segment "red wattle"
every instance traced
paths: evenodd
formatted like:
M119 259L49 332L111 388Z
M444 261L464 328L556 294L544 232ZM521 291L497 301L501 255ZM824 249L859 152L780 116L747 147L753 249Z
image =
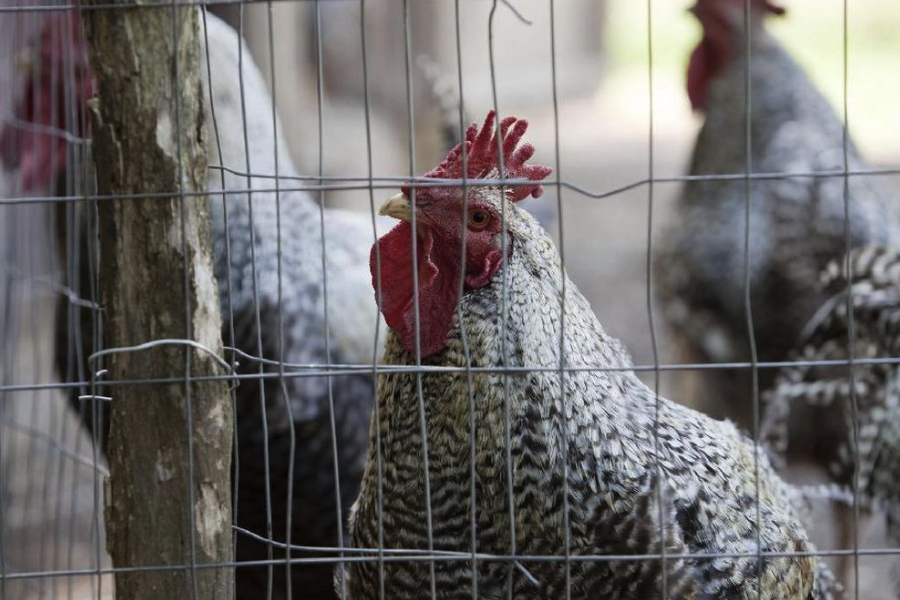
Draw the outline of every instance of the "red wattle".
M9 169L20 168L21 188L27 192L50 192L56 178L67 166L66 152L70 144L65 132L81 137L89 134L89 123L84 131L86 103L93 95L94 86L88 61L87 43L81 28L81 19L77 12L46 16L39 39L35 41L41 68L34 73L28 73L21 79L25 89L14 108L15 117L24 123L58 131L34 131L30 128L7 125L0 127L0 164ZM74 80L70 82L68 77L58 77L57 73L72 73ZM73 98L72 102L63 101L70 93Z
M401 222L374 245L370 257L370 268L377 301L378 297L378 283L376 265L376 248L380 259L381 290L380 309L388 325L399 334L401 343L407 351L414 353L416 349L416 339L412 247L412 230L409 223ZM421 356L425 357L435 354L444 348L456 308L459 282L459 265L444 259L443 255L434 248L434 238L427 230L417 239L418 290Z
M466 288L469 290L481 288L489 283L494 277L501 266L502 258L502 254L500 250L494 250L487 253L484 257L481 269L475 273L467 273L465 280Z
M687 92L693 110L697 111L702 110L705 106L708 89L712 75L709 55L710 49L708 44L705 39L695 48L690 57L687 73Z

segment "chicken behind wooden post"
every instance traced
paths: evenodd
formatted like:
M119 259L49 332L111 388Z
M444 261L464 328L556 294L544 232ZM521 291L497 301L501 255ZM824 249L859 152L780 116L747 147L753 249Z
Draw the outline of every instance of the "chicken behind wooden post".
M330 377L285 369L287 376L280 380L277 360L294 365L371 364L379 315L372 304L366 260L374 234L369 215L325 209L323 232L319 206L306 192L296 190L298 171L292 162L263 77L238 32L210 13L204 18L202 80L207 107L210 157L209 188L215 266L223 317L223 341L237 350L238 373L246 376L235 391L237 426L235 515L239 526L261 536L298 545L335 548L361 481L370 407L375 390L368 372ZM86 137L85 104L92 95L91 77L77 11L50 17L39 42L43 79L28 78L16 115L21 121ZM88 297L90 267L83 214L69 221L61 217L60 247L80 253L74 280L64 281L74 297L60 296L55 357L59 374L79 380L90 380L85 359L92 350L92 307L77 300L78 293ZM24 192L49 194L66 165L66 140L59 136L6 127L0 133L0 156L5 166L18 169ZM287 598L289 576L294 599L320 600L335 597L332 582L333 565L326 562L291 565L263 566L236 568L237 600L267 598L270 588L274 599ZM285 552L241 534L237 538L237 561L284 560ZM95 422L91 402L79 402L75 392L70 400L91 430ZM96 434L103 440L106 430L105 407L98 403ZM325 321L325 278L327 272L329 320ZM331 555L295 552L292 558ZM51 104L52 97L65 98L67 103ZM288 505L288 486L292 484L292 498Z
M604 331L583 296L565 274L551 238L514 202L543 191L539 183L551 170L525 164L535 151L528 143L517 149L528 123L509 116L498 124L506 169L500 170L493 112L478 131L473 123L466 135L467 177L482 185L469 188L467 213L459 186L418 188L413 202L409 186L382 207L382 212L403 221L374 246L371 265L382 312L391 330L387 340L362 489L350 520L354 548L382 548L389 559L380 565L376 556L344 566L352 600L391 598L431 598L432 572L428 561L392 556L394 549L461 553L458 558L433 562L433 583L439 599L503 598L510 589L516 598L563 598L568 586L572 598L646 599L658 596L665 582L668 598L836 598L831 575L817 558L796 512L797 493L777 477L763 454L728 422L720 422L657 396L634 375L627 351ZM458 179L463 175L460 147L426 177ZM389 373L388 368L415 364L418 350L423 365L451 370ZM501 174L531 183L514 186L484 185ZM416 220L417 289L413 279L413 214ZM426 504L426 458L431 496L431 529ZM666 550L664 572L659 558L639 558ZM530 554L558 559L530 561ZM479 554L476 568L470 555L474 548ZM756 551L786 555L757 557ZM519 563L502 558L514 552Z
M336 548L361 481L369 415L374 389L371 375L365 372L330 377L310 375L287 366L288 376L280 380L278 363L257 361L261 359L297 365L372 363L378 314L372 306L364 257L374 233L369 215L326 208L323 223L318 204L305 192L296 190L298 171L291 160L279 118L273 119L272 100L262 75L237 32L210 14L207 19L209 79L204 78L210 97L211 169L209 182L216 271L224 316L233 320L235 348L255 359L237 355L241 373L265 378L243 380L237 389L237 525L268 537L266 496L267 474L271 501L271 535L280 542L287 541L288 519L292 545ZM333 598L332 563L274 565L274 599L287 598L286 572L291 572L292 598L315 600ZM268 574L266 567L240 568L237 573L238 600L266 598ZM270 551L265 544L239 535L236 554L239 561L267 560ZM315 557L321 554L294 552L292 558ZM226 321L222 337L229 341L231 324ZM290 468L292 433L294 439L293 474ZM325 320L326 278L329 321ZM291 504L287 505L289 483L293 484ZM286 557L284 551L274 550L275 559ZM264 468L267 450L269 471Z
M793 174L783 177L750 180L749 266L750 296L758 360L784 361L806 323L825 299L816 286L821 269L846 252L844 179L836 175L844 171L844 124L799 65L764 27L767 13L782 14L785 10L765 0L751 0L749 32L744 23L744 0L698 0L692 9L703 29L703 37L691 55L686 87L694 109L706 115L688 170L690 176L714 176L686 182L673 210L674 218L660 238L655 264L658 298L684 362L693 363L749 362L751 358L745 304L745 215L747 166L753 174ZM877 177L851 177L849 235L853 246L900 239L900 215L891 194ZM752 390L749 369L707 370L693 374L706 398L700 405L712 416L732 418L749 430L752 425ZM850 140L846 168L854 172L867 166ZM760 390L770 386L774 376L772 369L759 370ZM750 105L747 113L745 82L749 59ZM750 117L750 157L746 151L746 119Z

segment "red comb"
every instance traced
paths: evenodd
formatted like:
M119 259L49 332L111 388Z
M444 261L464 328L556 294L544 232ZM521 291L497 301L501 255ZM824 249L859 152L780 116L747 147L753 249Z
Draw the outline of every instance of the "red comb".
M756 3L760 5L766 11L775 14L779 16L786 14L786 8L775 4L766 0L756 0Z
M496 112L491 109L479 131L476 123L471 123L467 130L464 141L451 150L443 162L423 176L427 178L463 179L463 143L466 151L466 179L483 179L494 173L509 179L525 179L533 181L540 181L552 173L552 168L540 165L526 165L536 150L529 142L517 147L528 127L528 121L514 117L503 118L499 125L502 147L504 173L501 172L495 124ZM532 186L522 185L510 186L510 198L514 203L531 196L538 198L543 192L543 186L537 184ZM404 193L410 193L405 188Z
M82 122L86 117L86 101L92 97L94 87L88 59L88 51L78 11L46 15L39 37L34 43L39 49L24 82L25 88L14 109L15 118L31 127L6 125L0 129L0 161L9 168L21 168L22 189L29 191L52 185L53 179L65 166L66 149L69 143L66 134L84 135ZM35 124L42 129L35 130Z
M694 10L699 10L708 9L714 11L726 5L730 5L734 7L744 7L744 0L697 0ZM787 13L786 8L768 0L750 0L750 7L761 12L765 12L781 16Z

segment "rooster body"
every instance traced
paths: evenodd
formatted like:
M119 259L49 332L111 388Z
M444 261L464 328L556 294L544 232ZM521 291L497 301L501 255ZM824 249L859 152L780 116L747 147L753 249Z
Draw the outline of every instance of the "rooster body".
M699 0L694 10L704 27L704 39L693 56L689 72L689 91L695 107L704 111L706 119L697 139L689 171L690 176L733 176L729 179L700 179L687 182L678 200L675 219L663 240L657 262L660 297L670 326L691 360L698 362L741 362L751 360L745 300L745 204L749 200L749 267L750 299L758 360L783 361L805 324L825 299L816 288L820 270L846 250L844 178L837 176L844 171L844 132L841 120L788 52L763 27L760 2L752 1L749 52L750 113L746 114L747 49L743 23L743 2L728 0ZM850 210L847 225L851 244L884 243L900 234L896 207L877 179L856 176L849 181ZM712 407L713 411L749 424L749 402L742 406ZM751 173L831 173L827 176L792 175L787 177L754 179L748 183L739 176L749 168ZM848 140L846 170L855 171L867 168L852 142ZM733 373L721 372L716 389L737 388ZM746 118L750 118L750 157L746 155ZM766 371L760 373L764 388L770 380ZM742 385L745 398L751 389Z
M480 187L470 192L470 211L492 214L491 245L507 243L507 265L489 267L495 273L488 283L477 277L482 220L470 217L465 290L461 298L449 288L454 310L443 331L440 300L432 294L461 259L453 239L453 217L460 214L446 190L418 199L422 364L459 369L453 373L394 373L381 375L363 485L350 522L354 547L429 550L423 450L427 441L434 550L463 553L458 559L434 562L438 598L473 598L472 544L481 555L558 556L560 560L521 562L522 569L505 560L477 559L477 598L504 598L510 585L516 598L564 597L568 583L572 598L648 598L661 591L663 578L660 559L581 560L586 556L669 554L664 567L668 598L830 598L830 574L811 556L756 558L757 539L762 552L809 552L812 548L794 510L795 492L775 475L764 456L728 422L719 422L657 396L634 375L626 350L603 330L584 298L564 273L552 241L531 216L501 197L498 189ZM427 561L378 563L374 560L346 566L347 583L353 600L377 598L383 582L386 598L430 598ZM397 282L390 279L403 243L402 224L379 242L383 310L391 328L383 361L390 366L416 364L414 348L393 311ZM513 373L465 372L471 360L471 368L513 368ZM425 430L422 438L417 377L421 377ZM470 130L471 156L486 144ZM691 558L680 555L708 553L746 556ZM566 580L567 524L572 559ZM513 149L512 134L503 140L508 157ZM568 371L561 374L561 348ZM482 131L493 131L490 116ZM437 330L441 345L430 343ZM565 321L559 314L565 296Z

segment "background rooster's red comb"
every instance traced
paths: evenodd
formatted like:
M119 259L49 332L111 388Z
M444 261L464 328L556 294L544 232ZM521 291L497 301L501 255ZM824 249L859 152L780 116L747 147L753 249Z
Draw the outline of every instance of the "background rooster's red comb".
M60 172L65 169L67 148L71 142L66 133L80 137L87 134L86 102L93 96L94 86L88 58L88 49L79 13L74 11L44 15L40 34L33 42L31 58L24 81L24 88L14 108L14 114L17 120L23 123L40 126L41 130L5 123L0 129L0 162L8 169L19 168L22 189L26 191L48 190Z
M697 0L694 9L698 9L715 10L720 9L724 6L739 7L744 7L744 0ZM786 8L774 3L769 0L750 0L751 7L762 12L766 12L781 16L787 13Z
M503 119L499 125L503 157L503 173L501 173L495 121L496 115L492 109L488 114L480 129L473 122L467 129L464 141L457 145L439 165L423 176L428 178L463 179L463 146L466 152L466 178L473 179L486 178L492 174L510 179L527 179L533 181L540 181L552 173L552 169L547 166L526 164L535 152L534 147L528 143L518 146L527 129L528 121L511 116ZM514 203L530 196L539 197L543 192L543 186L537 184L533 186L521 185L510 186L510 198Z
M786 8L782 6L773 3L767 0L754 0L760 7L766 11L780 16L786 14Z

